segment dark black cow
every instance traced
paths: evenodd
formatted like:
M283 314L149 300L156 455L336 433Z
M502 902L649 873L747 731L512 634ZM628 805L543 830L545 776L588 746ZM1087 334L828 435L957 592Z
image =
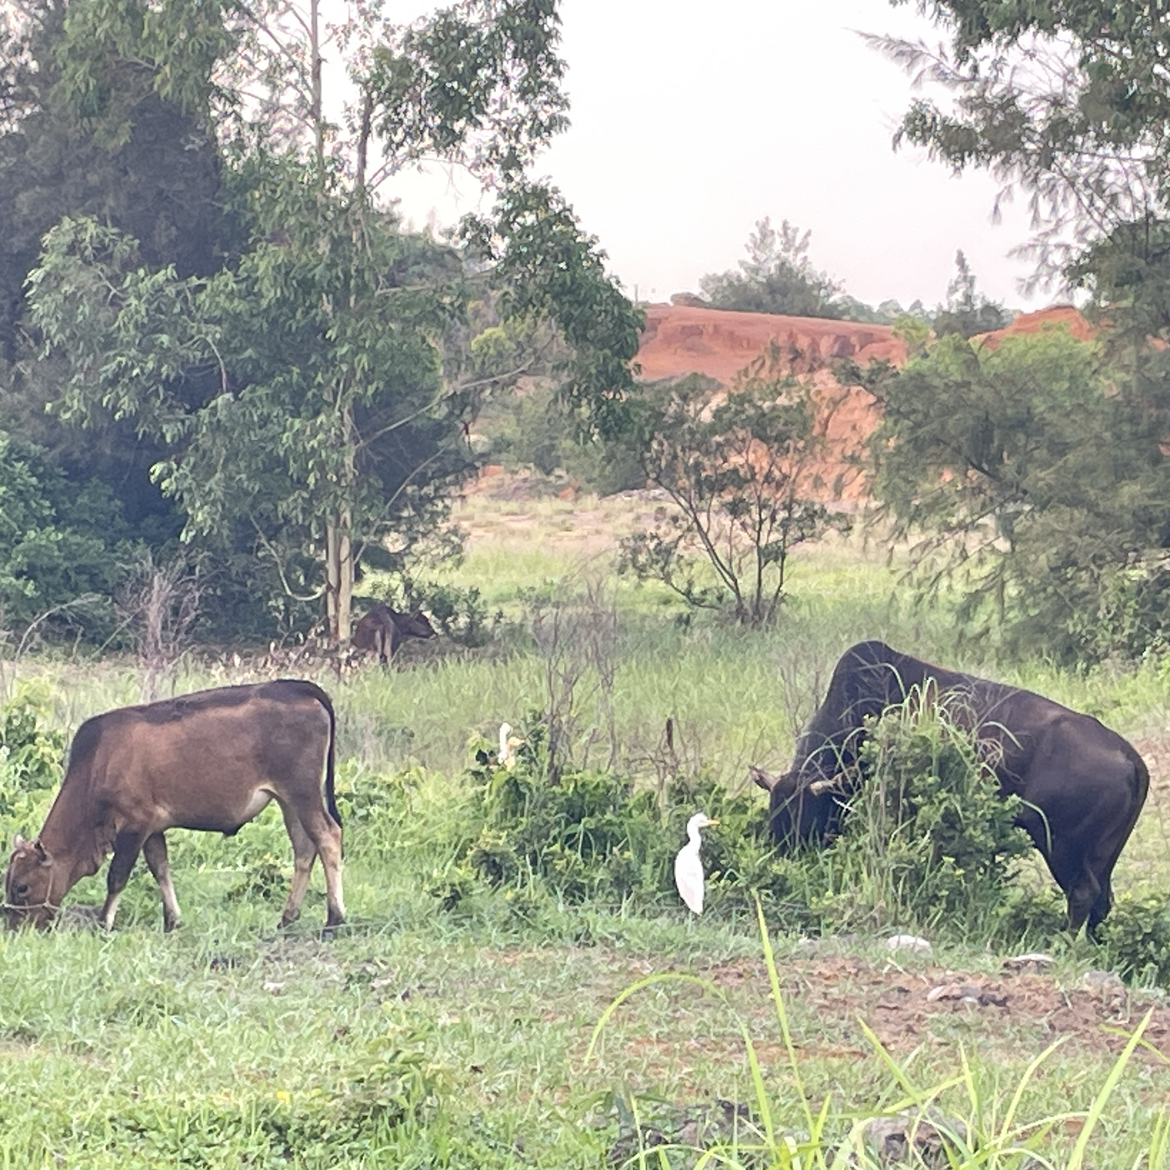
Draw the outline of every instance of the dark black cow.
M1002 795L1018 794L1026 804L1016 821L1026 830L1067 898L1070 930L1075 934L1087 920L1090 937L1111 909L1111 872L1145 802L1150 777L1144 762L1129 742L1094 719L1032 692L937 667L898 652L875 640L851 646L837 663L825 699L800 738L791 771L777 778L753 767L753 779L770 792L770 825L777 843L790 847L796 840L826 841L838 832L843 810L854 792L858 751L865 736L863 721L903 701L914 687L922 695L928 679L976 726L979 741L988 747Z
M398 613L385 604L377 604L356 623L352 640L355 649L375 652L384 667L388 666L401 642L410 637L424 639L434 637L436 632L420 609L408 614Z

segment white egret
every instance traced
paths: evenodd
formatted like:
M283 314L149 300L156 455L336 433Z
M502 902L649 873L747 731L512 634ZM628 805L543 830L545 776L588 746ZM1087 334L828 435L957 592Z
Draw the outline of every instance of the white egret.
M523 738L510 735L514 729L509 723L504 722L500 725L497 757L498 765L511 769L516 761L516 748L525 742Z
M700 829L719 824L717 819L708 818L706 814L699 812L692 816L687 823L688 842L677 854L674 865L675 882L680 895L691 911L698 915L702 912L704 897L704 875L700 852L701 844Z

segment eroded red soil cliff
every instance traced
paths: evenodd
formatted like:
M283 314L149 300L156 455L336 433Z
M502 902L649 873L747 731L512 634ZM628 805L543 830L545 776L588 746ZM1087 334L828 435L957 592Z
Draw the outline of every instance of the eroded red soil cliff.
M778 346L786 372L811 379L817 390L829 452L815 469L817 495L845 502L857 502L869 495L864 476L854 462L878 421L878 403L861 387L839 385L831 368L844 358L862 365L883 359L899 366L906 358L906 346L890 326L823 319L716 310L688 305L656 305L648 306L646 325L637 359L643 380L648 381L700 373L731 386L737 374L774 344ZM1091 327L1072 306L1059 306L1020 316L1006 329L974 339L973 343L995 346L1006 336L1062 326L1083 340L1092 334Z

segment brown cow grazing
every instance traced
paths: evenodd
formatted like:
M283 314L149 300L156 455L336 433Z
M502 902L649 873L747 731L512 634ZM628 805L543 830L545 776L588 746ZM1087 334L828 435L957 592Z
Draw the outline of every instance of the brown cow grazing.
M410 637L424 639L434 637L436 632L420 609L408 614L398 613L385 604L379 604L366 613L356 624L352 640L354 649L376 653L383 666L388 666L396 650L403 640Z
M141 851L162 892L165 930L175 928L180 916L169 869L164 831L176 827L234 834L274 799L279 803L294 851L294 875L280 925L287 926L298 918L315 858L321 856L327 887L327 929L345 921L341 873L341 826L334 794L335 716L329 696L311 681L284 679L260 684L215 688L168 700L113 710L86 720L75 734L63 783L38 837L29 843L17 837L5 878L5 911L9 925L48 926L68 891L82 878L94 874L112 851L106 898L99 917L103 928L111 929L119 898Z

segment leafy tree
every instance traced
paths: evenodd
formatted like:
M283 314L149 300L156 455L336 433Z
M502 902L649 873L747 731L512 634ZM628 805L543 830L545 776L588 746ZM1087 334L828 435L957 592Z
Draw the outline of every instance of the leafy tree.
M155 87L223 114L229 201L241 231L221 270L207 277L151 266L134 238L89 219L64 220L50 235L32 282L33 320L52 350L69 356L64 411L83 424L122 420L169 451L154 467L160 484L185 508L187 539L205 541L250 528L292 595L324 594L331 635L346 640L356 565L389 543L391 565L442 517L445 490L471 467L464 423L484 393L518 378L526 365L477 372L469 360L469 301L495 286L505 316L549 318L566 345L560 371L566 395L589 409L596 426L618 426L640 318L604 272L601 254L558 194L523 180L533 153L565 124L554 0L472 0L403 28L382 24L372 9L339 26L322 21L317 0L290 25L283 4L206 9L233 35L225 41L199 38L191 54L166 20L120 24L124 10L90 0L98 27L121 45L143 38ZM457 252L405 234L374 196L378 185L403 165L435 155L463 164L500 190L495 216L465 229L477 257L471 269ZM340 125L327 118L321 69L327 44L344 53L355 95ZM67 73L78 94L87 93L94 73L79 49ZM210 70L220 86L200 89Z
M936 335L957 334L966 338L1004 328L1010 321L1010 316L1002 305L989 301L976 290L976 280L963 253L960 249L956 254L956 274L948 287L946 305L934 316L933 327Z
M797 544L820 536L836 522L819 500L823 485L818 464L832 407L819 403L813 384L782 374L782 356L775 346L743 371L730 391L701 375L647 387L637 405L636 452L647 480L665 491L676 508L654 527L622 540L621 568L643 580L661 580L691 607L723 608L729 598L739 622L756 626L772 619L785 594L789 554ZM714 585L701 584L697 569L703 564L714 577Z
M914 101L904 118L898 137L923 146L958 171L973 166L988 168L1005 183L1005 194L1017 183L1027 191L1040 231L1036 241L1042 276L1054 276L1088 244L1124 225L1164 219L1169 176L1170 96L1164 66L1168 32L1158 6L1107 5L1069 0L1035 3L1030 0L940 0L931 8L952 41L949 50L928 50L924 45L879 38L880 46L917 73L942 84L949 94L945 107L925 98Z
M1152 641L1167 638L1165 548L1170 532L1165 504L1170 488L1170 470L1160 452L1159 431L1129 397L1110 392L1110 371L1099 344L1075 341L1062 329L1037 335L1006 338L998 348L975 347L955 333L940 338L898 370L873 368L857 374L882 404L883 420L872 439L877 468L875 491L895 526L895 537L912 539L920 583L929 591L956 582L961 594L960 618L1007 619L1010 640L1067 660L1138 652Z
M127 527L107 487L98 479L72 484L39 447L0 430L0 626L24 635L30 629L110 636L115 624L109 596L134 552Z
M25 280L36 261L44 234L64 215L91 214L139 238L144 258L153 265L173 264L181 275L210 273L218 266L225 224L217 146L199 109L179 106L154 87L144 51L126 60L110 36L100 36L89 6L30 0L0 16L0 93L0 220L5 226L0 238L0 425L38 446L47 460L84 494L104 483L113 505L135 536L160 549L177 537L183 520L150 480L150 466L165 453L164 448L135 434L133 426L112 422L85 435L45 409L57 399L64 362L35 360L26 319ZM151 15L154 21L178 20L194 44L202 34L196 12L169 5ZM82 94L70 79L70 54L81 51L90 65L93 84ZM94 542L104 546L108 533L95 512ZM121 111L116 128L104 112L115 106Z
M811 234L783 221L779 233L772 227L768 216L758 222L746 245L748 259L739 261L739 270L701 277L700 286L706 298L714 308L802 316L840 318L844 312L834 300L841 287L825 274L814 269L808 256Z
M1085 478L1076 507L1058 519L1062 492L1039 491L1027 506L1034 564L1052 566L1041 596L1069 653L1138 652L1162 637L1166 500L1159 442L1170 421L1165 342L1170 341L1170 272L1163 259L1170 220L1170 81L1164 67L1168 33L1161 9L1137 5L1080 4L1079 0L943 0L931 7L950 38L949 49L884 40L881 47L922 76L943 84L947 102L914 101L904 118L898 138L923 146L957 171L976 166L990 170L1003 184L1003 198L1020 188L1027 195L1037 230L1031 248L1037 263L1034 283L1079 287L1091 295L1085 311L1101 325L1100 340L1106 364L1097 381L1109 404L1085 403L1085 417L1096 423L1075 437L1064 431L1065 455L1048 473L1062 485L1067 469L1075 466ZM962 387L935 385L951 401ZM1055 370L1054 394L1059 395L1062 373ZM1047 543L1041 541L1044 523L1050 527ZM897 442L915 441L903 430ZM1057 605L1057 586L1068 600Z

